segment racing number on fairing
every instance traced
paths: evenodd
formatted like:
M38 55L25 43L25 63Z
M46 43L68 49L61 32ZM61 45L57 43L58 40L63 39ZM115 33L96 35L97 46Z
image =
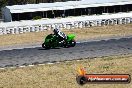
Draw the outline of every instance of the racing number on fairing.
M66 37L64 33L59 31L58 33L61 37L65 38Z

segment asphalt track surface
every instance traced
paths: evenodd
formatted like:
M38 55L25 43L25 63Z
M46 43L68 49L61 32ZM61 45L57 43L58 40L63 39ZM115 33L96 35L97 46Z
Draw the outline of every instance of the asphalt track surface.
M8 50L4 50L0 51L0 67L7 67L18 66L29 65L36 64L51 63L60 61L64 61L76 59L85 58L90 57L88 58L97 57L113 55L130 54L132 54L132 38L122 38L120 39L114 39L98 41L89 42L79 43L74 47L68 48L58 48L54 49L46 50L40 47L30 48L18 49Z

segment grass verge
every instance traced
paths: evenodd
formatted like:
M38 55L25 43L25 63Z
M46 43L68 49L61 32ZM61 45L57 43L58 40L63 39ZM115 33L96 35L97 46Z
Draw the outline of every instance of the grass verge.
M132 54L128 54L130 55L113 56L96 58L91 58L93 59L88 58L82 59L79 61L73 60L75 61L64 62L53 64L47 64L39 66L28 67L22 68L9 68L2 70L1 68L0 73L0 88L82 88L82 86L81 86L77 84L75 79L77 72L77 68L80 66L84 66L86 69L87 73L91 74L94 73L105 74L118 73L116 74L122 73L122 74L126 73L132 75ZM83 88L132 88L132 83L128 84L87 84L83 86Z
M119 36L123 37L128 35L132 35L132 24L127 24L125 25L120 25L110 26L96 27L86 28L80 29L64 30L63 30L66 34L73 33L76 35L76 39L77 41L80 40L85 40L99 38L104 38L108 37ZM44 31L42 32L35 32L22 34L10 35L1 35L0 38L0 42L1 40L0 46L16 45L23 44L41 43L42 43L44 39L48 34L52 33L52 31Z

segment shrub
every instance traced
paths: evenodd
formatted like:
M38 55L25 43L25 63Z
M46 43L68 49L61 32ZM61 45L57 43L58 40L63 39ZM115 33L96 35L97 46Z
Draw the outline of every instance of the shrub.
M32 18L34 19L32 20L37 20L43 18L40 16L36 16Z

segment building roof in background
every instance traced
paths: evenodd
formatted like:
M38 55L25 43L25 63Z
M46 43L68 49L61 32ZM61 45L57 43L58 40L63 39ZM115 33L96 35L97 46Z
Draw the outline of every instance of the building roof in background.
M26 26L30 25L30 26L34 25L47 24L56 24L60 23L61 24L70 23L82 21L96 20L109 19L125 18L130 17L128 18L132 17L132 12L128 12L130 13L119 13L113 14L99 15L86 16L72 17L57 19L59 18L51 19L47 19L33 20L28 20L18 21L8 22L0 23L0 28L5 27L13 27Z
M9 9L11 13L18 13L31 12L40 11L55 10L63 10L77 8L81 8L92 7L105 6L120 5L128 4L132 4L132 1L130 0L84 0L80 1L71 1L63 2L47 3L31 4L20 5L6 6L5 8Z

